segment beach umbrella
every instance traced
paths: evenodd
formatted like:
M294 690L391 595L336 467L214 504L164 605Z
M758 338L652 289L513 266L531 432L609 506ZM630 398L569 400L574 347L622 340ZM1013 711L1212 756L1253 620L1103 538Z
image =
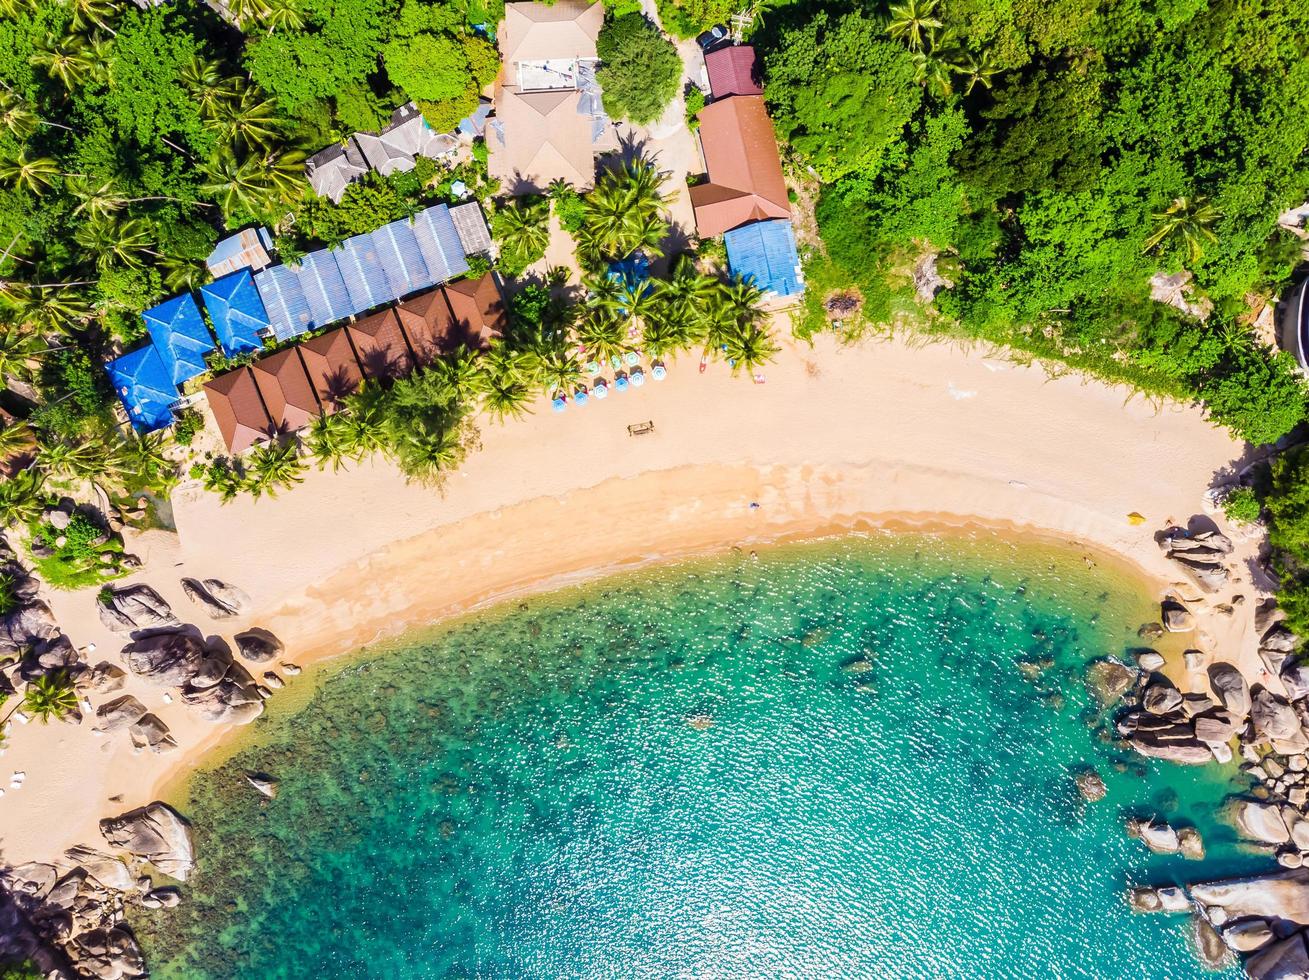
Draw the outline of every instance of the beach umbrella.
M608 387L603 379L599 379L592 389L592 396L600 401L608 397Z
M555 412L563 412L566 408L566 400L562 397L555 397L552 401L552 407Z
M573 396L574 406L582 406L588 403L589 399L589 395L585 389L578 389Z
M667 375L666 368L661 364L657 364L652 367L651 375L655 381L663 381Z
M641 387L645 382L644 372L639 368L635 368L630 375L630 382L633 387Z
M601 372L602 368L600 364L597 360L587 362L586 369L589 374L593 376L597 375Z
M615 389L620 392L626 391L629 386L628 378L624 376L620 376L616 378L614 385Z
M629 351L624 354L624 360L627 366L633 366L639 363L639 354L634 351Z

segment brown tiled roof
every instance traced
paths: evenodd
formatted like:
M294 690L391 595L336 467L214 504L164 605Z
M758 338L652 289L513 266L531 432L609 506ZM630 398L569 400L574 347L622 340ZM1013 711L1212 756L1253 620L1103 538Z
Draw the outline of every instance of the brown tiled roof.
M747 44L717 49L705 55L705 60L711 91L714 98L719 99L734 95L762 95L762 90L755 49Z
M268 413L277 429L282 432L292 432L303 427L320 414L320 408L308 375L296 348L292 347L263 358L252 365L252 370Z
M478 279L464 279L444 286L447 298L459 328L456 334L457 341L472 349L486 348L490 341L503 335L507 322L507 313L504 301L493 273L488 272Z
M699 114L701 125L699 131L710 183L691 187L698 233L703 237L712 237L752 220L790 217L790 208L773 129L760 96L735 95L709 104Z
M521 193L528 188L543 191L554 179L563 179L581 191L593 187L595 167L591 117L580 111L581 94L577 89L522 93L508 85L497 91L496 117L503 140L491 130L487 140L490 157L488 164L491 175L508 185L512 193Z
M440 355L450 352L458 343L455 321L442 289L434 289L400 303L396 308L396 312L420 364L428 365Z
M498 27L497 38L504 62L505 72L511 72L514 62L560 59L596 58L596 42L604 20L604 10L601 2L586 3L575 0L558 0L553 4L522 2L505 4L505 17Z
M413 359L394 309L389 308L363 318L347 327L364 372L365 377L372 379L397 378L407 374L414 368Z
M356 391L363 378L358 361L345 328L338 328L299 344L299 351L309 379L324 411L329 414L335 412L344 398Z
M247 367L241 367L221 375L203 386L212 412L229 451L239 454L257 442L268 439L271 425L251 370Z

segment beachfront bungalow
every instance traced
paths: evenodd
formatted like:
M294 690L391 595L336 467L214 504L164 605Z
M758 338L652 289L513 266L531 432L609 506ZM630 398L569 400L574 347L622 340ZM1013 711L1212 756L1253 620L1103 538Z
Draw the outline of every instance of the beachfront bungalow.
M724 236L730 270L734 276L752 283L764 293L766 298L786 298L801 294L805 287L791 221L782 219L754 222L728 231Z
M265 227L257 227L243 230L218 242L206 260L207 267L212 276L217 279L242 269L258 272L272 263L269 253L273 248L272 237Z
M178 400L178 392L168 368L153 344L149 344L107 362L105 367L111 383L131 422L138 431L148 432L169 426L173 421L171 406Z
M474 200L450 208L450 216L462 247L466 255L489 255L492 248L492 238L489 227L479 203Z
M430 364L440 356L453 350L458 343L455 338L457 333L455 317L450 309L444 290L435 289L403 301L394 309L419 364L425 366Z
M254 379L275 432L288 433L302 428L322 413L307 371L301 359L298 348L290 347L263 358L251 365Z
M395 310L388 308L354 322L346 328L366 378L393 380L406 375L412 371L415 363Z
M457 342L472 349L486 349L492 340L502 336L507 325L507 308L494 273L488 272L478 280L465 279L446 285L445 292L458 329Z
M364 379L357 355L351 343L347 329L342 327L303 342L298 347L310 383L324 413L331 414L338 410L343 400L358 389Z
M394 111L389 125L379 133L359 132L353 138L368 165L384 177L396 172L407 172L414 168L418 155L436 159L453 153L459 147L457 138L449 134L438 134L427 122L415 103L409 102Z
M178 385L205 372L208 368L204 356L215 349L214 341L191 294L183 293L143 312L142 319L173 384Z
M263 346L263 335L271 330L271 323L249 269L240 269L202 287L200 293L223 352L230 357L261 350Z
M713 237L751 221L790 217L791 212L774 133L761 95L734 95L710 103L698 114L701 124L698 131L708 178L707 182L690 188L698 234L703 238Z
M539 3L508 3L496 36L504 62L496 90L496 113L486 129L490 176L499 179L511 194L540 193L559 178L584 191L593 185L596 154L617 148L616 130L604 111L595 71L598 61L596 41L604 20L603 4L563 0L550 5Z
M306 176L314 192L339 204L348 185L368 172L369 166L354 139L350 138L343 143L328 147L309 157L305 164Z
M204 391L214 418L229 450L233 453L240 453L259 442L268 440L274 428L265 408L250 367L241 367L217 377L204 385Z
M758 96L763 94L761 73L754 47L747 45L737 45L717 49L704 56L712 97L719 100L734 95L747 96Z

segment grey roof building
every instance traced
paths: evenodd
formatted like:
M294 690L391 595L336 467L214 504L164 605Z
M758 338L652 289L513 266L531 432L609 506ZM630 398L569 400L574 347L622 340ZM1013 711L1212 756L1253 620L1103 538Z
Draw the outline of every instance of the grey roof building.
M418 155L434 159L455 149L458 144L456 138L449 134L438 134L432 129L414 103L410 102L397 109L392 115L392 123L379 133L356 133L354 138L368 164L384 176L413 169Z
M306 173L312 187L317 194L339 203L349 183L364 175L370 168L353 137L341 144L334 145L316 153L306 161Z
M491 233L479 204L476 200L450 207L449 213L460 242L467 255L487 254L491 251L492 243Z

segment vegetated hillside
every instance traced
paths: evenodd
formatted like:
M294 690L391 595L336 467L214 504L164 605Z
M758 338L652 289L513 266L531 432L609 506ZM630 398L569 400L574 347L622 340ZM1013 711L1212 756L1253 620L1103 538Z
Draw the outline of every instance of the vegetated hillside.
M1300 257L1301 241L1277 227L1277 214L1309 199L1309 172L1302 160L1309 139L1309 7L1298 0L1195 0L1011 3L1006 0L907 0L900 4L793 3L767 10L755 39L765 62L770 109L795 161L822 182L816 217L828 258L813 262L809 326L822 323L821 304L834 287L857 286L868 322L886 323L914 307L910 270L923 256L939 252L938 269L954 286L936 295L934 326L1066 360L1149 391L1204 399L1213 418L1255 443L1274 441L1306 417L1305 393L1289 359L1259 344L1245 324L1252 304L1278 294ZM1195 277L1182 295L1214 307L1204 322L1150 298L1150 277L1187 270Z

